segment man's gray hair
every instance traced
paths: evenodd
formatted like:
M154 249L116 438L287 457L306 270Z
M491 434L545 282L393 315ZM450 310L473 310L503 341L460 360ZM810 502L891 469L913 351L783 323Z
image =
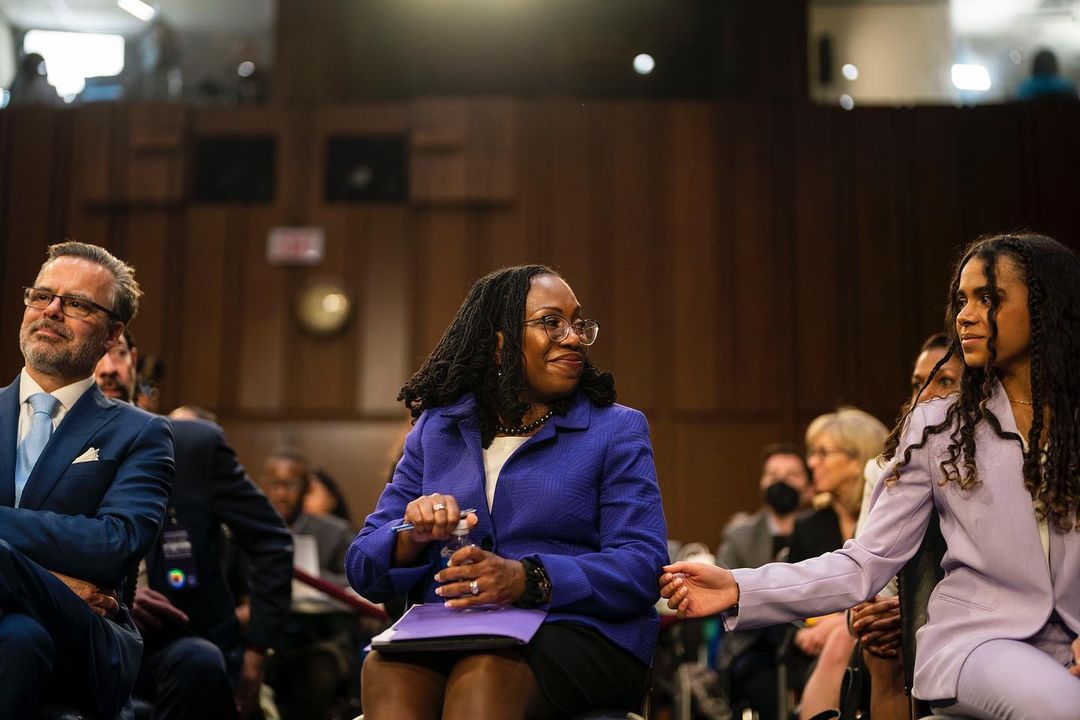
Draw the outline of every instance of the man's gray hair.
M100 246L74 241L68 241L49 246L46 260L42 266L42 270L53 261L62 257L72 257L84 259L99 265L110 271L114 278L114 282L109 303L116 318L127 325L137 314L140 299L143 293L134 275L135 271L134 267L118 258Z

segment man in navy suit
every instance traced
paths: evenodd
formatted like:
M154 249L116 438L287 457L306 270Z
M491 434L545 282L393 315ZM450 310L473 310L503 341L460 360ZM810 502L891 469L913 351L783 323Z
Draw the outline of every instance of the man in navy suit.
M256 708L268 650L277 644L289 615L292 572L292 537L281 518L241 466L218 425L207 422L172 419L176 456L176 470L162 535L146 559L146 583L139 582L131 612L146 642L135 695L154 701L154 720L226 720L246 716ZM126 329L111 350L97 364L95 375L99 388L110 398L127 403L135 401L138 351L131 333ZM249 617L245 633L234 611L236 605L222 569L222 524L227 526L232 540L251 561Z
M94 382L94 368L135 314L141 293L131 267L98 246L69 242L51 246L33 286L24 290L25 310L19 336L25 367L12 384L0 391L0 718L31 719L44 700L70 703L104 718L114 718L128 700L138 667L143 644L127 609L116 601L123 581L150 548L161 527L174 469L172 436L166 420L104 397Z

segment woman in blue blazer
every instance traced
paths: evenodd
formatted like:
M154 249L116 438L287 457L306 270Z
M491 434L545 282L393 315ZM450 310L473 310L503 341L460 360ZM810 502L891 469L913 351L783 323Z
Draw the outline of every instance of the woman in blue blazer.
M958 395L915 405L887 443L885 479L876 486L864 531L840 550L796 564L730 571L681 563L664 568L661 593L682 616L725 612L728 626L750 627L845 608L874 596L920 546L932 507L937 510L947 550L941 564L946 574L929 599L927 624L918 632L913 694L942 714L990 720L1076 720L1080 715L1080 639L1080 315L1080 257L1049 237L1029 234L991 236L972 243L958 263L950 288L947 314L951 348L934 370L961 352L964 364Z
M406 593L415 602L445 602L456 609L495 603L544 608L549 614L533 640L521 650L456 653L370 654L363 667L362 700L367 718L561 718L600 707L634 709L642 699L657 633L655 572L667 561L666 530L646 419L640 412L616 404L613 377L594 368L586 353L599 332L596 322L584 318L572 289L550 268L536 265L499 269L476 282L436 348L399 394L416 419L393 478L347 554L346 571L355 590L376 602ZM456 527L461 508L477 509L466 517L477 546L456 551L448 568L439 569L439 552ZM391 531L403 519L415 526L408 533Z

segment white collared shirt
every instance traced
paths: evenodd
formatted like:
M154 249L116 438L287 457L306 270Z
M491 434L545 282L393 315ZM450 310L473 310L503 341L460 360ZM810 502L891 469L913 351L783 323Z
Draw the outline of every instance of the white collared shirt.
M29 432L32 424L33 410L28 401L29 397L36 393L45 392L24 367L21 372L19 387L19 398L20 408L18 428L17 445L21 443ZM53 426L54 430L72 407L95 382L94 376L90 375L87 379L73 383L58 389L50 394L59 401L60 406L56 414L53 418Z

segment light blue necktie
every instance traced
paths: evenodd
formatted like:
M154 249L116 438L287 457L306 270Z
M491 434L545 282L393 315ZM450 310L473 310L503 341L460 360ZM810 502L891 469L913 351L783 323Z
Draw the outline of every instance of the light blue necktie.
M34 412L30 429L17 451L17 460L15 478L15 507L19 507L22 493L33 468L50 438L53 431L52 420L60 405L59 400L48 393L34 393L27 399Z

